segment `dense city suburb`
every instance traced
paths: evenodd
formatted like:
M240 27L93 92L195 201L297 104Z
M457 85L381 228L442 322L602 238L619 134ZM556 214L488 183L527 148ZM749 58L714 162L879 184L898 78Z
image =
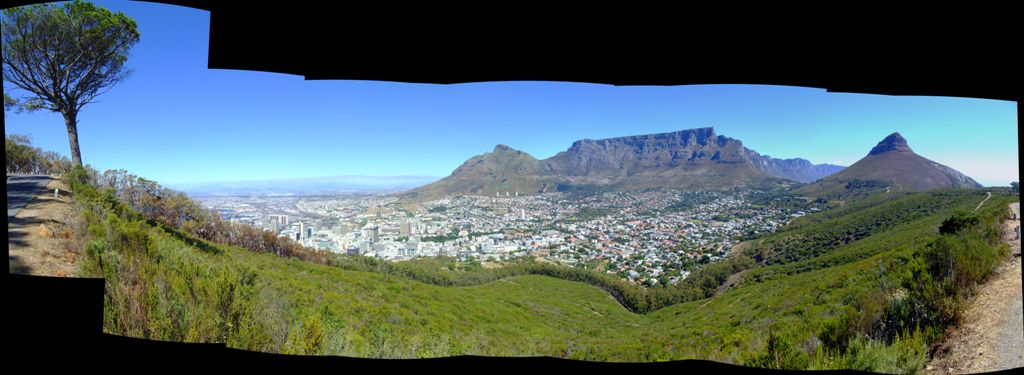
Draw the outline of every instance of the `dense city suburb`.
M498 266L487 262L522 257L528 257L615 274L639 284L677 283L700 265L720 260L739 240L774 231L790 219L804 215L787 202L765 198L769 193L762 191L697 192L673 190L642 191L587 194L551 193L528 195L512 192L495 192L495 196L459 196L418 204L404 204L391 196L371 194L304 196L212 196L199 199L232 221L252 224L318 249L354 255L363 255L398 261L421 257L447 256L463 261L479 261L485 266ZM812 204L809 211L820 210Z

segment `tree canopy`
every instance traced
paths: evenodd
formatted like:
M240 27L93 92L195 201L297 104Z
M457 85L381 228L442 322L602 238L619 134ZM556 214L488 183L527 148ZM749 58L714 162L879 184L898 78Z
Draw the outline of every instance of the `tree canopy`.
M2 53L3 79L29 94L21 98L5 95L5 108L14 107L26 110L46 109L63 115L68 130L73 162L82 165L77 136L77 114L86 104L93 103L97 97L128 76L130 70L125 67L129 49L140 40L136 22L122 13L115 13L87 2L77 0L62 5L42 4L4 9L0 21L3 48Z

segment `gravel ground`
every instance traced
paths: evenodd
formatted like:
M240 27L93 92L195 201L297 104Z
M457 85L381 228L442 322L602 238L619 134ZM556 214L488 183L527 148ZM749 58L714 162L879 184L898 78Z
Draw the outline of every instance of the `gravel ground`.
M45 190L38 194L8 221L8 231L9 273L64 277L76 275L75 254L70 251L68 244L72 236L69 224L73 216L72 201L67 184L60 180L49 180ZM60 197L54 197L53 188L61 188Z

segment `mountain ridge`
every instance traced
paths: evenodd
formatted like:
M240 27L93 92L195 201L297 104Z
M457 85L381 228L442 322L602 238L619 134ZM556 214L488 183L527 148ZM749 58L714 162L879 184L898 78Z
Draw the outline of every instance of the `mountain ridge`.
M825 164L815 165L804 159L778 159L762 155L743 146L742 141L717 134L713 126L669 132L598 139L582 139L573 142L569 148L541 161L528 154L504 144L497 144L492 151L471 157L448 176L434 183L406 192L407 197L429 199L452 195L488 195L504 191L530 194L586 186L600 186L612 189L632 189L669 187L717 190L739 187L786 185L791 181L808 182L816 180L842 169L844 167Z

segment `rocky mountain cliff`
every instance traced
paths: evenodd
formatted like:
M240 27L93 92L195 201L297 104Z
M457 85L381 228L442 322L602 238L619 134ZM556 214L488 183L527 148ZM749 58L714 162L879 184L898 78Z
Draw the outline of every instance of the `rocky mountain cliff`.
M577 141L568 149L542 161L545 171L572 185L613 185L625 188L664 187L675 187L720 189L769 182L772 177L754 167L750 162L747 151L739 140L717 135L713 128L699 128L675 132L594 140L588 139Z
M769 174L778 177L799 181L805 183L813 182L843 170L847 167L831 164L813 164L809 161L801 158L783 159L778 159L765 155L763 156L753 151L748 149L752 161L756 167Z
M410 191L407 196L426 199L432 199L455 194L491 195L497 192L518 192L526 194L588 186L599 186L610 189L662 188L719 189L787 184L786 180L813 181L841 167L825 165L816 166L803 159L782 160L764 156L745 148L739 140L715 134L714 128L707 127L674 132L594 140L588 139L576 141L566 150L544 160L538 160L525 153L503 145L497 146L492 152L470 158L449 176L435 183Z
M945 188L978 188L983 187L971 178L947 166L940 164L916 154L910 147L906 139L897 132L888 136L871 149L867 156L840 172L825 178L821 181L801 187L797 192L813 196L818 196L840 192L851 186L851 181L863 184L884 185L895 191L924 191Z

